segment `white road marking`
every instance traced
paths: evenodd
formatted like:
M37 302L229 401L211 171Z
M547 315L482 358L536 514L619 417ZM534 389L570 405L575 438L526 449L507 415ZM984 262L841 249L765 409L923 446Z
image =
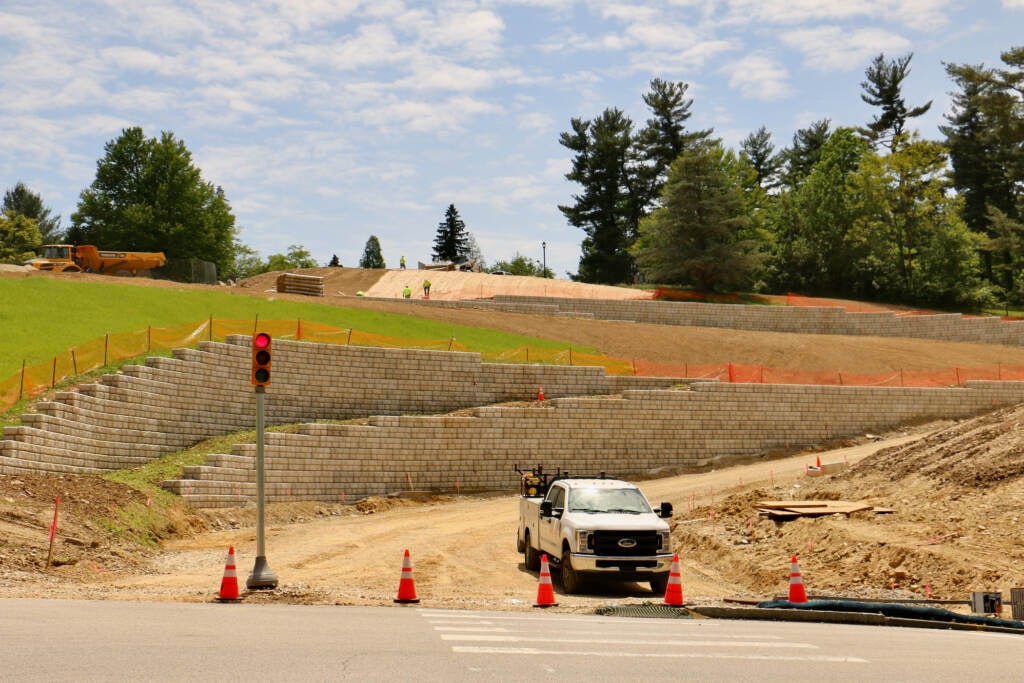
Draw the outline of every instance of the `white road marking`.
M535 648L513 648L462 646L452 646L453 652L464 654L518 654L536 656L540 655L604 657L644 658L711 659L767 661L787 661L833 663L869 663L868 660L854 657L819 655L790 655L700 653L650 653L595 651L546 650Z
M464 631L484 633L492 632L505 633L511 633L509 629L498 627L486 627L464 626L435 626L434 630L439 632L448 631Z
M527 636L478 634L480 635L452 633L453 634L441 634L441 639L447 641L517 642L530 642L579 644L583 643L598 644L666 646L699 647L760 647L800 649L819 649L816 645L808 643L789 643L725 640L685 640L659 639L655 642L643 642L636 639L604 639L582 638L565 638L546 636Z

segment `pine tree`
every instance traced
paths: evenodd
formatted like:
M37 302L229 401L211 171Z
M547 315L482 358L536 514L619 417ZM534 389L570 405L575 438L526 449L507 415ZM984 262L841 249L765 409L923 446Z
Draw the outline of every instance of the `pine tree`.
M639 268L648 281L689 284L703 291L727 290L745 285L758 262L755 243L745 233L749 220L744 207L742 184L736 173L739 162L731 151L727 152L717 143L704 142L684 151L673 165L662 195L662 206L640 223L640 235L633 249Z
M336 254L332 254L332 257L328 263L328 267L339 267L341 266L339 258Z
M668 82L656 77L650 83L650 91L641 97L653 114L637 137L638 154L646 165L643 175L644 184L639 188L644 194L644 208L648 207L655 203L667 179L670 166L682 152L710 136L713 130L686 132L685 124L692 115L690 109L694 100L685 98L689 85L684 82Z
M435 261L445 261L458 262L465 259L468 254L469 246L467 229L454 204L450 204L445 213L445 217L438 225L433 248L433 257Z
M771 133L763 126L756 131L747 136L741 143L741 158L745 159L755 171L757 184L766 191L778 186L778 176L783 160L780 154L774 154L774 146L771 141Z
M385 262L381 252L381 247L378 239L375 235L371 235L368 239L365 245L363 254L359 262L359 267L366 269L381 269L386 268Z
M612 107L592 122L576 118L571 120L572 132L562 132L559 143L576 153L566 178L582 185L582 193L573 196L574 202L572 206L560 205L559 209L571 224L585 231L578 274L573 278L585 282L613 284L631 282L634 278L635 266L628 250L635 240L645 201L643 194L637 190L639 182L635 153L632 121L619 110Z
M881 115L874 117L871 123L859 130L874 147L883 142L892 153L902 144L907 133L905 129L907 119L921 116L929 110L932 102L908 109L902 94L902 83L909 74L909 66L913 53L887 61L883 53L876 56L872 63L865 71L866 80L861 83L864 93L860 96L863 101L882 110Z
M794 134L792 147L783 150L780 154L784 167L782 175L782 184L791 189L798 187L809 174L821 157L821 149L829 139L831 135L829 119L822 119L812 123L807 127L799 130Z
M51 209L45 206L40 195L27 187L24 183L19 181L14 187L5 192L0 212L10 212L21 215L34 221L44 244L58 242L63 239L60 215L51 216Z

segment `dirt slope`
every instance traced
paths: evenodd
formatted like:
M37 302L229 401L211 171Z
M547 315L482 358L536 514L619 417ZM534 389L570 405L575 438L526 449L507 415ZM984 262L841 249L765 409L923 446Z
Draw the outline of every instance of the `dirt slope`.
M879 443L866 440L846 451L820 455L823 463L849 461L847 472L822 478L806 478L802 469L816 457L810 454L643 482L650 499L674 501L673 541L682 556L686 600L711 601L732 594L760 596L786 592L789 555L798 554L809 591L867 595L912 594L961 599L971 590L1003 590L1024 585L1024 529L1019 522L1024 502L1024 408L1008 408L962 423L910 428ZM389 604L397 589L403 549L411 549L417 586L425 604L527 609L536 595L536 575L525 571L514 549L515 497L451 497L424 500L366 500L355 506L301 503L270 506L267 558L283 584L277 593L246 598L312 603ZM239 574L247 576L255 549L253 508L178 515L149 549L122 542L102 518L126 519L147 503L137 494L96 478L0 476L0 595L203 601L218 590L228 544L238 547ZM635 355L662 362L758 362L770 365L869 372L888 367L922 368L1024 362L1024 351L1015 348L902 340L786 335L558 319L475 310L448 311L332 295L324 304L369 306L589 344L610 355ZM755 515L759 499L857 499L892 508L895 512L773 522ZM613 601L652 599L645 586L592 586L586 596L560 596L561 609L586 609ZM60 524L54 555L60 566L43 570L55 496L62 496ZM348 286L371 286L367 272L333 268ZM235 291L281 298L256 282ZM132 281L147 286L176 286L168 283Z
M1024 583L1024 530L1018 522L1024 490L1020 471L1024 409L1014 408L957 424L924 426L821 455L804 454L717 470L642 482L650 499L674 501L673 542L682 557L684 594L690 602L715 602L726 596L766 597L787 592L789 555L797 553L810 593L870 597L915 596L962 599L972 590L1007 590ZM332 604L388 604L395 595L404 548L411 549L418 592L425 605L495 609L527 609L536 595L536 574L525 571L514 548L517 502L515 496L465 497L453 496L418 501L402 499L368 500L354 506L301 503L272 506L267 539L268 561L281 580L281 589L272 595L251 595L248 600ZM255 545L252 508L221 511L205 519L211 531L180 534L163 542L164 551L133 553L99 539L95 549L57 544L64 556L78 555L78 561L43 572L31 561L0 572L2 595L206 601L218 591L227 546L236 546L241 576L251 571ZM765 499L860 499L895 510L886 516L869 513L775 522L756 515L756 502ZM585 610L610 602L652 599L646 585L592 584L584 595L558 596L563 610ZM821 478L806 477L803 469L817 457L826 463L847 461L851 467L842 474ZM39 509L35 521L34 558L45 557L46 509ZM994 479L979 478L970 464L980 448Z

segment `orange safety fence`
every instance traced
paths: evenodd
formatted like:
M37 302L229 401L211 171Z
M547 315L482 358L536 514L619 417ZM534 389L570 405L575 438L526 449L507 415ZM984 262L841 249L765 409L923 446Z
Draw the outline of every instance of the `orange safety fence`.
M212 319L162 328L150 328L127 333L109 334L76 346L44 363L26 366L9 378L0 381L0 411L6 410L22 399L33 397L67 379L105 366L114 362L154 352L194 346L201 341L224 341L229 334L251 335L257 327L275 337L316 342L367 346L458 351L469 351L468 347L453 340L427 340L396 338L348 329L342 329L302 320L220 320Z
M279 338L322 343L394 348L414 348L450 351L470 351L453 338L446 340L426 340L391 337L300 320L211 320L104 336L77 346L47 362L24 367L10 378L0 381L0 411L5 410L24 398L35 396L64 380L105 366L110 363L154 352L197 345L201 341L223 341L231 334L252 335L257 328ZM909 387L938 387L961 386L969 380L1024 381L1024 366L999 365L992 367L952 368L928 371L899 369L880 373L860 373L800 370L728 363L715 365L677 365L583 353L569 349L519 348L480 354L485 362L548 364L603 367L607 374L711 380L736 383Z

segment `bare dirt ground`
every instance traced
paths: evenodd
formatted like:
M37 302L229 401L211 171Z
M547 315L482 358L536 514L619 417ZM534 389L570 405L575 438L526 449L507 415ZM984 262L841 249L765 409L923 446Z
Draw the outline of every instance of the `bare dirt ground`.
M852 440L844 450L791 455L777 454L727 468L643 481L649 499L674 502L673 542L682 559L684 593L688 602L715 602L727 596L766 597L787 592L790 554L798 554L809 593L873 597L908 596L965 599L971 590L1003 590L1024 585L1024 407L1012 407L958 423L909 426L878 441L867 437ZM354 505L299 503L269 506L266 557L282 583L278 591L249 594L245 600L327 604L390 604L397 592L403 549L410 549L418 594L426 605L496 609L528 609L536 597L537 574L525 571L514 544L518 500L513 496L447 496L373 498ZM122 540L108 522L147 504L140 494L95 477L0 476L0 596L210 601L219 588L228 546L235 545L243 584L255 554L254 508L178 512L167 530L149 548ZM458 311L329 295L324 304L365 306L589 344L603 353L618 355L617 348L656 362L744 362L795 368L871 371L888 367L926 368L1024 362L1022 349L906 340L763 334L513 315L480 310ZM859 513L777 522L757 515L757 501L817 499L862 501L894 509L892 514ZM591 584L582 596L558 595L561 610L588 610L600 604L657 600L643 584ZM62 497L53 568L44 569L54 498ZM839 474L808 478L803 469L818 457L824 463L848 462L850 467ZM348 282L335 288L370 286L369 275L355 269L333 269ZM234 291L279 297L258 281ZM133 281L138 285L182 287L171 283Z

